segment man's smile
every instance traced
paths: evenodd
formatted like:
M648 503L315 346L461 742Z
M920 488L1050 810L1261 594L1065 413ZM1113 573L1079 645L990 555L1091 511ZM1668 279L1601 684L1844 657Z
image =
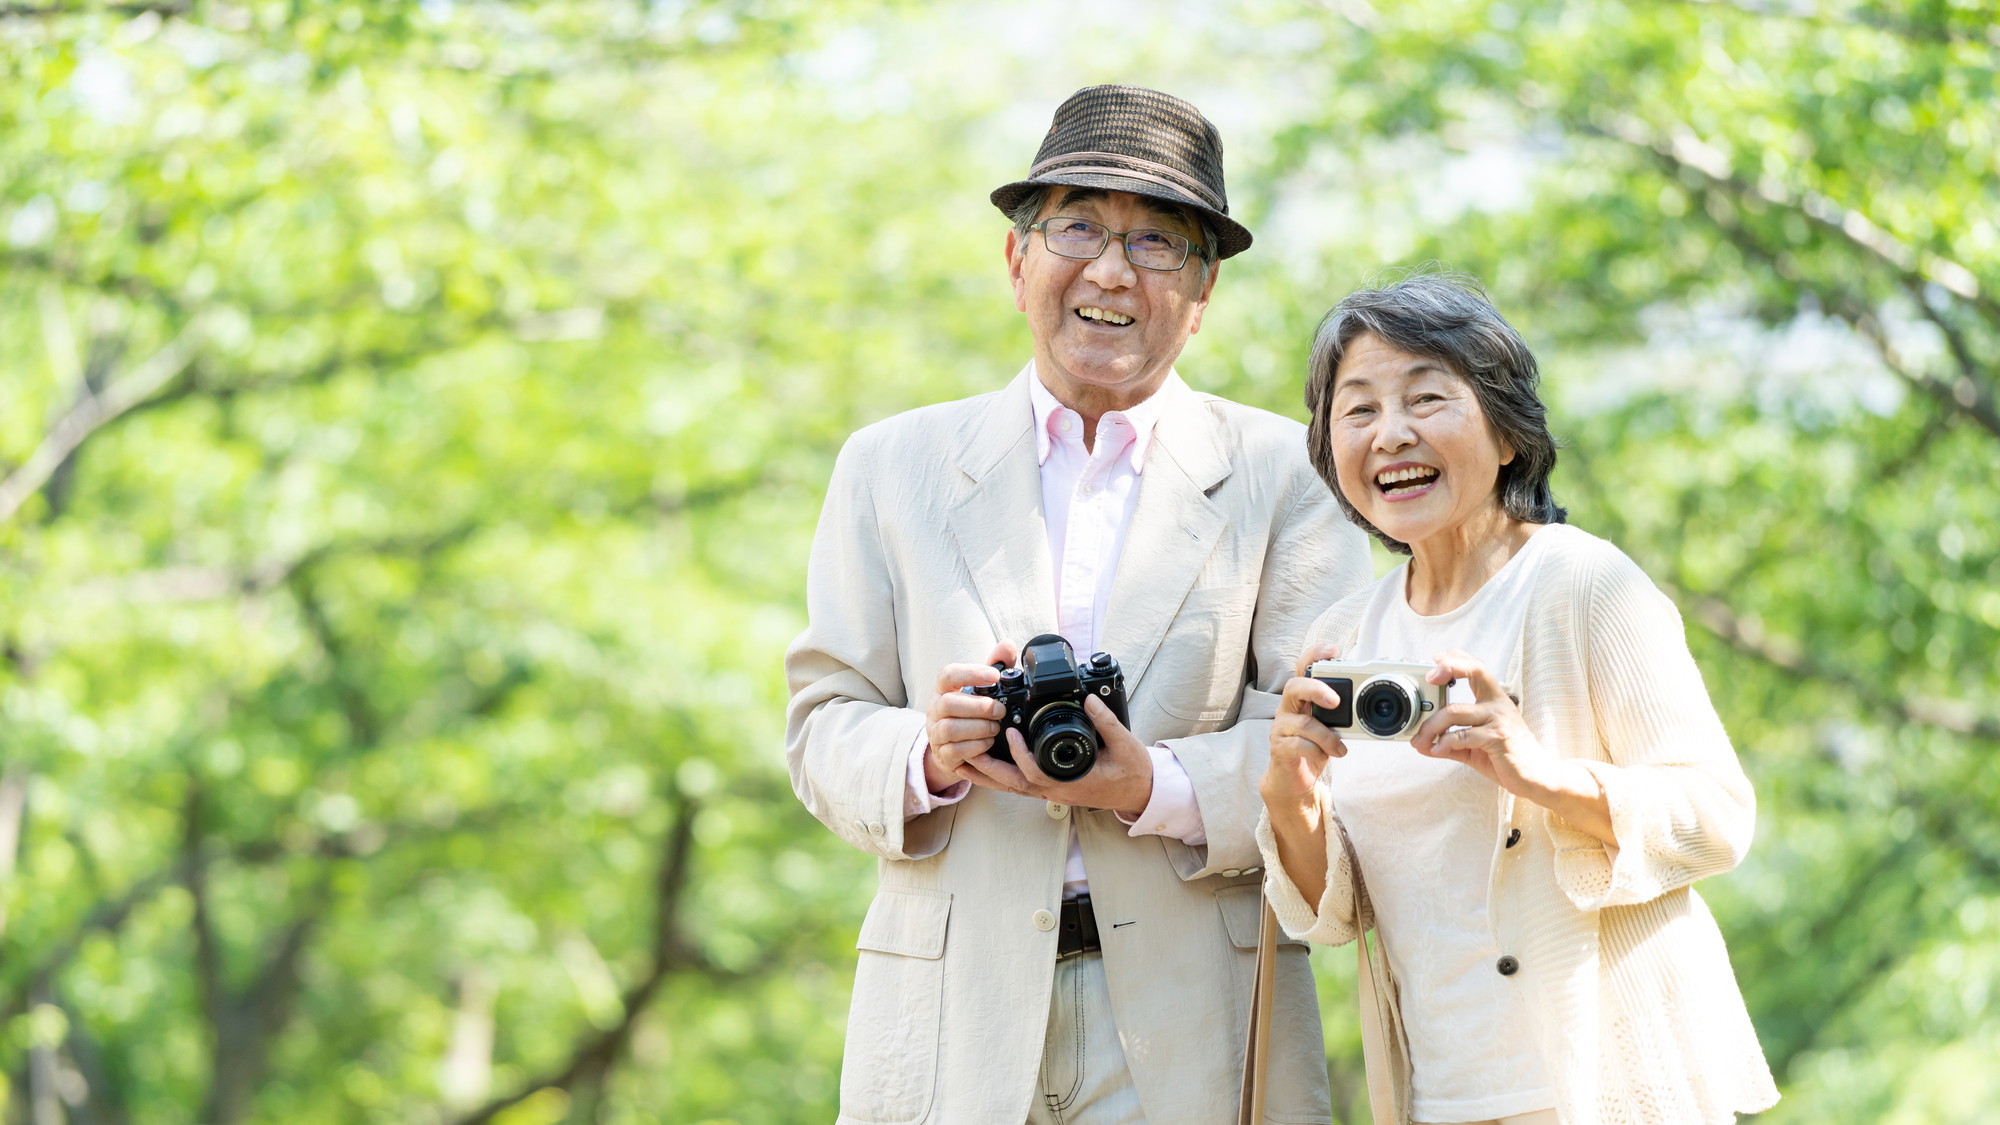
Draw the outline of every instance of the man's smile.
M1085 306L1077 309L1076 314L1079 318L1094 324L1114 326L1123 326L1133 324L1134 318L1117 312L1094 306Z

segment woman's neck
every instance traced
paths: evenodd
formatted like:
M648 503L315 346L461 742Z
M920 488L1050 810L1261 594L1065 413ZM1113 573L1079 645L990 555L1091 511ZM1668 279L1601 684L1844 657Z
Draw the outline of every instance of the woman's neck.
M1542 525L1516 520L1497 507L1488 513L1411 545L1412 555L1406 578L1406 601L1414 612L1427 617L1447 613L1465 604L1509 561Z

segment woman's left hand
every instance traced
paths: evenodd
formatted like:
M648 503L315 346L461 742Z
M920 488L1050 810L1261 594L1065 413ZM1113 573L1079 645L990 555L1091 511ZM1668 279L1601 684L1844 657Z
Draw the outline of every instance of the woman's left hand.
M1582 764L1554 756L1533 736L1517 706L1482 662L1462 651L1452 650L1435 657L1436 666L1426 679L1439 686L1459 677L1468 680L1476 702L1448 704L1429 717L1411 738L1411 747L1429 756L1449 759L1468 766L1517 796L1547 807L1580 829L1610 844L1614 842L1607 798L1595 777Z
M1436 666L1426 678L1433 685L1445 685L1455 679L1466 679L1474 694L1475 703L1448 703L1425 720L1411 739L1411 745L1421 753L1464 763L1516 795L1529 796L1525 791L1550 757L1528 728L1517 706L1482 662L1462 651L1451 650L1435 657Z

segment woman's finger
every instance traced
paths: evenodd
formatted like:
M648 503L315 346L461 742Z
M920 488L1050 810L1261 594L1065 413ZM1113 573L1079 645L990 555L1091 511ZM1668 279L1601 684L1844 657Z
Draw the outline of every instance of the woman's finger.
M1314 705L1330 709L1340 706L1340 697L1330 685L1322 681L1299 675L1287 681L1282 691L1279 712L1310 716Z
M1295 665L1295 676L1304 677L1312 664L1320 660L1337 659L1339 652L1338 646L1328 643L1317 643L1308 646L1303 650Z
M1490 708L1486 704L1472 703L1448 704L1431 714L1419 727L1410 740L1412 747L1422 752L1427 750L1449 728L1481 726L1490 721L1492 716Z

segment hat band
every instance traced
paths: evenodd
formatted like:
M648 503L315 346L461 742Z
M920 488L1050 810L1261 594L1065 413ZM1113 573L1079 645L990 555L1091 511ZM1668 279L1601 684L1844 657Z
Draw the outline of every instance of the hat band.
M1204 185L1186 176L1173 167L1122 154L1086 151L1065 153L1040 162L1029 170L1028 178L1032 180L1053 168L1079 160L1092 159L1116 162L1110 166L1090 165L1068 169L1075 172L1123 175L1147 181L1195 196L1220 213L1227 214L1226 202ZM1151 169L1150 173L1139 169Z

